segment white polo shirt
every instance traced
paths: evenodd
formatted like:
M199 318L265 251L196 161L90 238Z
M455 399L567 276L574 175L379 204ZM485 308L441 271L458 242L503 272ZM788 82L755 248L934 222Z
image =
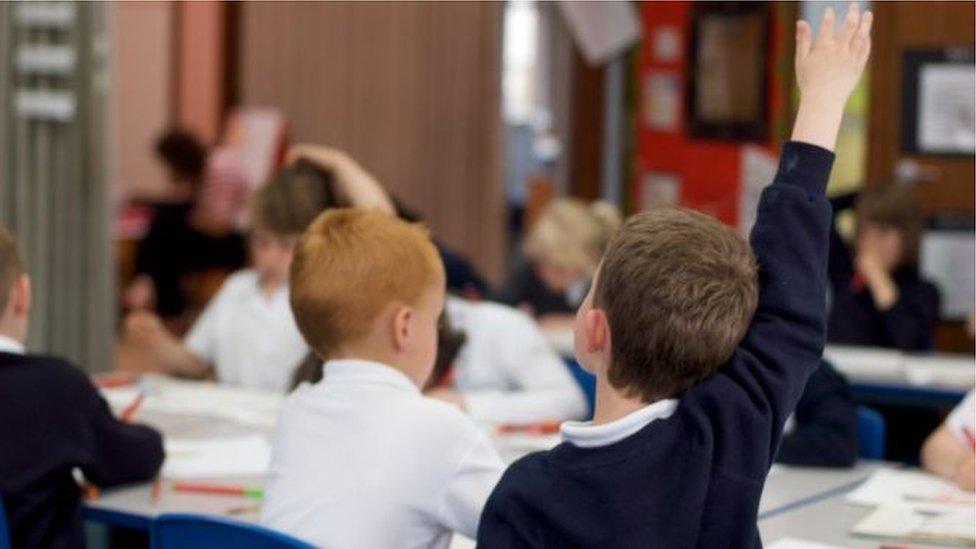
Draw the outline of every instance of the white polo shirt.
M472 302L449 296L446 303L446 311L452 326L466 332L466 341L455 361L455 388L464 395L470 415L479 421L522 423L540 421L559 421L584 418L587 414L587 404L584 395L564 362L532 319L514 308L492 302Z
M270 296L261 291L258 273L252 269L245 269L235 273L228 278L197 320L185 339L186 346L202 360L213 365L220 383L252 389L285 392L296 367L309 351L295 323L290 306L287 285L282 285Z
M323 380L314 385L303 384L286 399L278 418L261 523L325 548L445 548L454 530L474 539L481 511L502 472L503 463L485 435L457 407L422 396L415 384L401 372L383 364L360 360L338 360L325 363Z
M971 448L973 441L972 437L976 434L976 396L974 396L975 390L970 390L961 403L955 407L946 420L946 424L955 437Z

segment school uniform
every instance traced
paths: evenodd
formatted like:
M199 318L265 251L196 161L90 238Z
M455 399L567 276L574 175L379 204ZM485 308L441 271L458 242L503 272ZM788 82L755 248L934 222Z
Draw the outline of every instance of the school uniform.
M859 445L857 427L856 407L847 382L829 363L824 362L809 379L794 413L787 422L787 428L780 446L777 462L792 465L818 467L848 467L854 464L858 456Z
M486 503L478 534L479 547L761 547L756 521L764 480L777 451L785 422L797 402L809 375L819 366L825 335L826 266L830 207L823 195L834 157L831 152L809 144L789 142L784 145L776 179L763 193L751 239L760 267L759 305L746 336L726 365L673 400L661 400L607 425L569 424L562 429L566 440L551 451L532 454L512 464Z
M971 448L976 444L976 413L976 390L970 390L961 403L956 406L946 419L945 422L950 432L962 443Z
M314 385L302 384L285 400L277 423L270 470L267 478L261 523L323 547L390 548L444 548L449 544L452 530L473 538L484 503L504 467L488 438L457 407L423 396L417 386L400 371L379 363L362 360L334 360L325 363L323 380Z
M565 292L552 291L539 276L532 261L521 261L512 270L504 282L491 296L491 300L515 307L529 307L533 315L538 316L553 314L574 314L576 310L586 295L589 285L588 281L581 282Z
M831 238L829 264L831 307L828 325L828 338L831 343L891 348L907 351L931 350L934 344L933 340L934 332L939 320L940 296L937 287L921 277L915 266L903 266L891 273L891 277L898 290L898 299L889 309L882 311L876 308L870 289L855 267L851 253L831 223ZM854 195L847 195L831 201L836 212L853 206Z
M576 383L563 360L553 349L532 319L512 308L490 302L471 302L449 296L446 305L446 313L452 326L464 332L466 339L454 363L454 386L464 396L469 414L479 421L522 423L540 421L557 421L583 418L588 410L584 394Z
M258 272L252 269L245 269L230 276L197 320L184 340L185 345L203 361L212 364L221 383L246 388L285 392L295 369L309 350L297 327L291 310L287 285L280 285L269 297L261 288Z
M63 359L47 356L25 354L22 344L0 335L0 490L13 548L77 548L85 545L80 492L72 473L77 467L89 482L103 488L151 479L160 468L164 457L161 436L151 428L121 422L115 419L106 403L86 375Z

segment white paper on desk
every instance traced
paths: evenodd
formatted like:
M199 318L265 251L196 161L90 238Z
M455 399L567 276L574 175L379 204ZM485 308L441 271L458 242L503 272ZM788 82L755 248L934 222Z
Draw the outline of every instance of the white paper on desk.
M261 476L267 473L270 463L271 446L265 437L258 434L244 437L216 439L169 439L164 442L166 457L161 475L165 478L174 479L238 476Z
M852 533L859 536L900 539L930 543L969 544L976 542L976 510L969 508L946 508L936 511L919 509L915 506L909 505L893 504L880 506L854 526Z
M976 359L970 356L934 355L930 356L906 355L906 377L909 382L916 385L925 386L934 385L956 387L962 389L971 389L976 383Z
M935 509L957 508L968 509L971 513L976 505L976 496L960 489L945 480L930 474L919 471L882 469L877 471L856 489L849 493L846 498L849 503L867 506L890 505L909 505L917 509Z
M871 348L829 345L824 349L824 356L835 368L846 376L856 381L872 380L889 381L899 381L904 379L905 371L905 363L904 356L899 351Z
M767 549L840 549L838 547L800 539L796 538L786 537L778 540L770 545L766 545Z

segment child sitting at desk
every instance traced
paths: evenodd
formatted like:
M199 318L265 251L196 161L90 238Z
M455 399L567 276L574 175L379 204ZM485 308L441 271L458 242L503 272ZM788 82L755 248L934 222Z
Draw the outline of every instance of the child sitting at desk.
M567 422L562 428L564 442L552 450L529 455L510 466L487 502L478 532L478 547L756 547L761 544L756 524L760 495L787 420L808 378L820 364L825 337L826 271L830 206L824 195L845 102L863 72L869 53L871 17L852 4L836 37L833 10L828 8L813 45L809 25L801 21L797 27L796 70L801 99L791 141L784 145L775 181L763 191L751 237L752 247L734 230L703 214L679 209L656 209L630 217L611 240L590 290L576 316L575 349L578 361L597 376L596 410L593 422Z
M325 360L323 380L314 385L301 384L284 402L278 420L261 522L322 547L445 547L453 530L473 538L484 502L502 472L502 463L487 437L456 407L423 396L420 390L431 374L437 349L438 320L445 303L445 272L437 251L424 230L387 214L353 209L326 211L306 230L297 246L291 272L291 301L297 324L310 346Z
M250 243L253 267L237 272L228 279L197 320L182 343L166 330L157 316L141 311L130 314L126 321L127 333L163 371L184 376L201 378L215 373L220 382L243 387L285 392L294 369L309 351L294 323L288 295L288 274L294 247L299 235L320 212L340 202L392 212L392 205L374 178L343 153L323 147L297 146L290 153L292 163L301 162L277 174L253 196ZM333 182L337 196L333 196Z
M85 538L81 512L80 490L73 476L73 470L79 468L87 481L103 488L152 479L164 461L161 436L151 428L120 422L113 416L107 404L85 374L65 359L26 353L25 345L31 301L30 283L11 235L0 227L0 493L13 548L84 548Z
M523 245L526 260L514 268L492 299L521 309L533 316L550 321L569 318L583 299L607 241L620 224L620 213L614 205L600 201L589 205L574 199L557 199L545 209L530 231Z
M921 462L924 468L952 481L960 487L969 491L976 491L976 427L976 390L971 390L964 399L951 413L940 427L927 438L921 452Z
M831 308L828 325L828 338L831 343L885 347L907 351L930 350L933 345L933 334L939 318L940 298L936 286L921 277L916 266L920 228L919 215L911 189L900 185L890 185L886 187L873 186L865 188L854 201L853 194L836 198L832 202L836 213L854 205L857 218L856 244L853 261L850 252L832 224L829 267L831 286Z

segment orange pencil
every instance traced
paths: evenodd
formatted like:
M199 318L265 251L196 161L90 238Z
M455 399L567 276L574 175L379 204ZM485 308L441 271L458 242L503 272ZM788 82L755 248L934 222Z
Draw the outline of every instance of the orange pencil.
M120 417L121 420L126 422L130 421L135 414L145 398L146 395L144 391L140 391L136 398L121 412Z

